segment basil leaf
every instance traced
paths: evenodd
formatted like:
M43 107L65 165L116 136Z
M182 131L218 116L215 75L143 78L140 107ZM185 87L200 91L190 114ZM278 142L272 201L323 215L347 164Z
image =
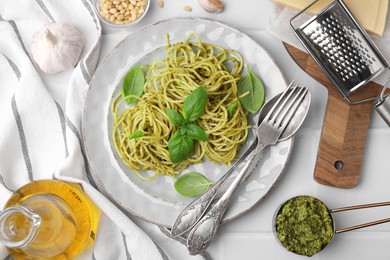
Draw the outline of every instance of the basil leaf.
M235 110L237 106L237 102L234 102L230 104L228 108L228 118L232 118L234 114Z
M177 192L182 195L186 196L193 197L200 195L206 191L213 183L208 180L205 176L199 173L195 172L191 172L181 176L175 181L174 186Z
M170 121L173 125L178 126L178 127L183 125L184 123L184 119L182 115L178 112L172 109L168 108L165 109L166 113Z
M183 115L186 122L193 122L199 118L202 114L203 113L208 99L207 97L207 93L206 89L202 86L196 89L189 95L185 98L184 102Z
M138 130L132 134L128 137L129 140L134 139L141 137L145 136L144 135L144 132L140 130Z
M134 103L137 99L134 97L130 97L126 98L126 96L133 95L138 97L142 96L144 90L145 78L144 74L142 70L141 66L137 65L133 67L132 67L126 75L123 81L122 86L122 97L127 99L125 100L127 102L125 103L130 104Z
M180 131L176 131L174 135L172 136L168 142L168 149L170 154L170 158L173 164L174 163L179 163L184 160L188 158L193 152L194 148L194 142L191 138L186 135L182 135Z
M265 96L265 90L263 84L259 78L255 74L251 72L249 66L247 66L248 74L240 80L237 87L239 96L244 94L248 92L248 94L240 99L241 104L243 105L245 109L252 113L256 113L260 109L264 102Z
M190 124L186 126L186 134L193 139L198 140L204 141L208 141L208 137L206 133L201 127L196 124Z
M178 131L181 131L179 132L183 135L187 135L187 128L188 130L187 126L189 125L183 125L183 127L182 125Z

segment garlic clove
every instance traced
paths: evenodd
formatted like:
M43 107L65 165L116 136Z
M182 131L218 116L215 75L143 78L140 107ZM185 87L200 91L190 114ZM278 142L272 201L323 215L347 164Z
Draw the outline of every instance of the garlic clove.
M65 23L53 23L44 26L41 30L34 34L31 45L31 53L34 60L39 66L42 71L49 74L54 74L74 67L79 60L84 44L84 40L81 33L72 25Z
M198 1L202 8L208 12L213 13L218 13L222 11L224 6L221 0L198 0Z

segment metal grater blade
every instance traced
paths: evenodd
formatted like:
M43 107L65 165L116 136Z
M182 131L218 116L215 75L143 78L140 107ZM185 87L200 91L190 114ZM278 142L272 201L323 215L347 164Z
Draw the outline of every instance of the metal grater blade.
M353 92L383 72L388 66L386 61L364 31L359 25L346 8L340 1L334 1L319 14L310 19L301 25L295 32L308 50L333 83L342 93L346 97Z

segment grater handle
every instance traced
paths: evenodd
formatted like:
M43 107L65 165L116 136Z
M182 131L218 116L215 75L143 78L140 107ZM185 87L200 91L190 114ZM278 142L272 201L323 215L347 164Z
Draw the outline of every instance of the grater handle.
M375 109L387 124L390 128L390 95L384 95L386 94L386 90L389 90L390 84L390 76L384 85L384 86L379 97L379 101L376 103L374 107ZM389 72L390 72L390 68L387 68Z
M386 97L375 105L375 109L380 115L390 128L390 96L386 96Z

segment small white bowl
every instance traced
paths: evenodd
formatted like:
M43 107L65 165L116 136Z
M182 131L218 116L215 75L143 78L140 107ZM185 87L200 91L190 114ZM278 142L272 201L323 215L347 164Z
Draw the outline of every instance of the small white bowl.
M149 9L150 4L150 0L135 0L137 2L140 1L145 1L146 3L143 13L139 16L133 21L128 22L130 23L118 24L115 22L118 20L111 21L104 16L101 12L104 12L100 3L110 2L113 6L111 7L115 9L120 13L121 10L119 10L114 6L113 2L118 2L119 7L120 6L127 11L131 12L131 9L126 9L125 5L128 4L134 0L95 0L94 6L97 14L102 22L106 25L107 25L114 28L125 28L130 27L139 23L146 15ZM121 15L125 16L125 13ZM125 3L124 5L122 4ZM125 19L124 22L126 21Z

